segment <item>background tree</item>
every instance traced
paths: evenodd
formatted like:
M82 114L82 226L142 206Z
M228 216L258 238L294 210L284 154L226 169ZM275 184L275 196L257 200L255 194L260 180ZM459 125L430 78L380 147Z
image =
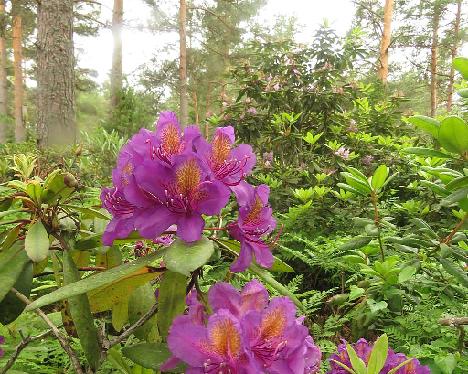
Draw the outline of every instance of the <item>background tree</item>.
M8 107L7 98L7 75L6 68L7 64L6 41L6 21L5 4L5 0L0 0L0 143L6 143L7 127L7 111Z
M385 2L383 24L383 30L382 37L380 45L379 67L378 72L379 77L384 84L388 83L387 82L388 76L388 67L389 49L391 38L391 27L393 12L394 0L386 0Z
M37 116L38 146L43 147L50 145L67 145L75 142L76 138L75 116L74 67L73 32L73 0L42 0L38 7L37 69Z
M180 103L180 119L183 126L187 125L188 121L188 109L187 86L187 56L186 33L187 11L187 7L186 0L180 0L179 11L179 50L180 54L179 59L179 81L180 89L179 87Z
M15 108L15 138L16 142L22 142L26 140L26 131L23 116L24 86L23 88L23 50L22 46L23 38L22 13L22 8L23 6L22 1L15 1L12 5L13 29L12 34L14 58L14 78Z
M123 0L114 0L112 23L112 31L114 44L112 60L111 85L111 109L114 110L118 106L121 94L122 88L122 34L123 12Z

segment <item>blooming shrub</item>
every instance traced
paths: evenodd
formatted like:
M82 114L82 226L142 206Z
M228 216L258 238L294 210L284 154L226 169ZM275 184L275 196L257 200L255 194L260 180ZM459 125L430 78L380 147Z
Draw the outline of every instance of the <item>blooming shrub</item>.
M239 207L239 219L226 227L231 235L241 243L239 259L231 266L231 271L244 271L249 265L254 255L257 262L264 267L270 267L274 261L268 245L261 239L275 228L276 222L268 203L269 188L264 184L254 188L245 181L245 177L250 174L256 162L256 158L250 145L244 144L234 146L235 138L232 126L217 128L211 142L205 140L196 126L191 126L182 131L174 112L162 112L153 132L142 128L122 149L119 155L117 165L112 174L113 188L104 188L101 195L104 206L113 216L103 235L103 243L110 246L115 239L123 239L136 229L145 239L155 240L166 232L171 225L176 225L176 236L187 242L193 242L201 239L205 223L203 216L216 216L226 206L232 193L236 196Z
M395 353L390 347L387 352L383 367L379 372L379 374L430 374L429 368L420 364L420 362L416 359L410 359L401 353ZM353 366L351 362L347 348L347 344L345 340L343 343L338 346L338 351L329 357L331 369L326 374L348 374L349 372L344 366L351 369ZM367 365L369 362L372 352L374 348L374 344L367 342L366 339L360 338L353 346L358 358L362 360Z
M228 283L218 283L211 287L208 293L208 302L211 313L207 313L206 309L197 299L195 294L191 294L188 301L189 308L188 314L175 319L168 336L168 345L175 358L184 362L189 366L186 373L249 373L310 374L318 372L322 355L303 323L303 318L296 318L296 308L288 297L276 297L269 300L268 292L260 282L253 280L246 284L240 292ZM176 364L178 360L170 359L163 369L168 370Z

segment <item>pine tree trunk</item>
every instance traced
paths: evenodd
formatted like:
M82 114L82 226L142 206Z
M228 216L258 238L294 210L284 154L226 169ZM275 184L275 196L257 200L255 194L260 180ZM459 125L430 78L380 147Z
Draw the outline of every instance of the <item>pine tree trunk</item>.
M458 0L457 7L457 11L454 23L453 34L453 42L451 50L451 55L452 61L456 57L459 43L460 39L460 24L461 20L462 0ZM453 102L454 81L455 71L452 64L449 75L449 80L447 98L447 111L450 112L452 108Z
M37 63L37 120L38 144L40 148L51 145L65 145L74 143L76 139L76 129L74 104L75 100L74 87L74 60L73 37L73 0L41 0L38 7Z
M112 23L112 31L114 43L111 77L111 108L112 110L116 109L119 104L122 88L122 39L123 8L123 0L114 0Z
M7 77L6 69L7 59L5 39L6 24L5 5L5 0L0 0L0 144L4 143L6 142L7 128Z
M432 28L431 58L430 74L431 78L430 88L431 100L431 116L435 116L437 108L438 101L437 94L437 70L438 50L439 46L438 39L438 34L440 22L441 9L439 5L436 4L433 11Z
M179 44L180 49L179 72L179 81L180 89L179 87L180 101L180 121L182 126L186 126L188 122L188 109L187 86L187 63L186 40L186 10L187 12L186 0L180 0L179 15L179 35L180 39Z
M14 71L15 79L14 83L15 103L15 139L17 143L22 142L26 140L26 131L23 119L23 101L24 95L22 61L22 15L16 14L13 19L13 33L12 37L13 41L14 61Z
M391 27L393 12L394 0L386 0L384 10L384 24L382 37L380 45L380 53L379 55L380 63L378 71L378 75L381 81L386 85L388 78L389 65L388 67L389 50L389 46L391 41Z

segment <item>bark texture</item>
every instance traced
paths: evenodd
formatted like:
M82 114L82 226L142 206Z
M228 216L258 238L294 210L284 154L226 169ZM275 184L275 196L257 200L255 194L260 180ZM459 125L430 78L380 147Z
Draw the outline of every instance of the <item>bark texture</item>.
M5 38L6 25L5 4L5 0L0 0L0 143L6 143L7 127L7 99L8 101L7 92L7 77L6 70L7 60Z
M439 27L440 25L441 9L440 5L436 4L435 3L434 7L432 19L432 34L431 51L431 55L430 78L431 76L430 87L431 107L430 112L431 116L435 116L437 108L438 100L437 93L438 95L437 88L438 83L437 74L437 65L439 44L438 35Z
M40 0L38 8L37 64L37 127L38 145L41 149L46 146L73 144L76 140L74 79L73 19L73 0Z
M179 70L179 81L180 89L179 87L180 101L180 121L182 126L186 126L188 122L188 108L187 85L187 63L186 40L186 15L187 9L186 0L180 0L179 15L179 45L180 49Z
M111 108L114 109L119 105L122 88L122 35L123 13L123 0L114 0L112 24L112 31L114 44L113 51L111 79Z
M22 62L23 58L22 53L22 18L20 14L15 14L13 20L13 30L12 37L13 41L14 63L14 72L15 78L14 82L15 104L15 139L17 143L22 142L26 140L26 131L23 118L23 108L24 96L23 77Z
M453 28L453 42L451 50L451 54L452 62L457 55L459 45L460 41L460 28L461 18L462 4L462 0L458 0L457 5L457 10ZM452 108L453 102L454 81L455 71L453 65L451 65L449 76L448 90L447 95L447 111L450 112Z
M389 48L391 40L391 25L392 21L394 4L394 0L386 0L384 8L384 15L383 32L381 41L380 46L380 51L379 55L380 63L378 71L378 75L381 81L386 85L388 78L389 66L388 62L389 56Z

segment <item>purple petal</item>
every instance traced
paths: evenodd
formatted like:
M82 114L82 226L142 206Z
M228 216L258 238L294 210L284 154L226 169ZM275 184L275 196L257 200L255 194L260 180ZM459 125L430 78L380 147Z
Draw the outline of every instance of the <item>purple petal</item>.
M207 356L202 348L206 339L206 328L203 326L193 324L188 316L180 316L175 318L169 332L168 339L167 339L169 348L173 355L192 366L198 367L202 367Z
M256 187L256 192L262 201L264 205L267 205L270 192L270 190L269 186L263 184Z
M221 134L227 136L232 144L235 142L235 137L234 128L231 126L227 126L225 127L219 127L216 129L215 136Z
M252 261L252 252L251 248L241 243L241 247L240 252L238 258L235 262L231 264L230 268L231 272L241 272L247 269L251 263Z
M259 281L254 279L245 285L241 292L241 309L244 314L248 310L253 310L260 311L264 309L268 304L269 296L268 292L264 286Z
M250 175L252 170L256 163L256 157L253 151L251 146L247 144L241 144L231 150L231 157L240 160L245 160L245 163L241 171L246 175Z
M173 224L176 223L176 216L162 205L156 205L140 212L135 220L135 227L139 232L142 237L153 240L160 236L161 234Z
M134 231L134 222L133 218L113 218L108 224L102 236L102 240L103 244L110 247L115 239L124 239L128 237L130 233Z
M186 242L191 242L196 241L201 239L201 235L205 224L205 222L201 216L193 214L195 215L180 216L177 220L177 236Z
M256 241L258 242L249 242L246 245L250 246L255 255L255 259L258 264L265 268L269 268L273 265L274 259L272 254L268 246L264 243L260 241Z
M161 112L158 120L156 124L156 134L158 138L159 138L164 127L171 124L176 125L176 126L180 131L180 126L179 122L175 113L170 111L163 111L165 112Z
M217 181L212 182L203 182L200 187L201 191L203 191L204 198L198 201L197 211L203 214L210 215L216 215L220 213L221 209L226 206L229 200L230 196L230 190L221 183Z
M214 285L209 289L208 294L208 301L210 305L214 312L216 312L220 309L225 309L230 311L233 315L238 316L241 303L241 297L238 290L231 285L223 282L219 282Z
M239 357L242 353L243 350L241 330L239 322L237 318L227 310L222 309L209 317L207 326L209 342L213 350L222 357L232 361L235 357Z
M234 193L240 207L247 205L250 201L252 201L254 197L255 191L254 187L249 184L245 181L241 181L237 186L232 186L231 189Z

